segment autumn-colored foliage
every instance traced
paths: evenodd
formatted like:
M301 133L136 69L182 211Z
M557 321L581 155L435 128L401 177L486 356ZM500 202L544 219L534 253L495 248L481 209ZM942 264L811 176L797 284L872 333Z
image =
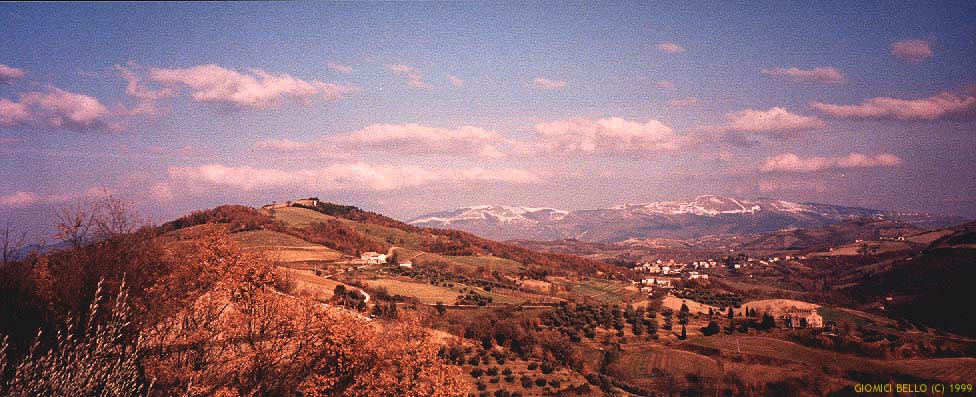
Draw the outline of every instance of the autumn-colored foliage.
M438 346L432 342L424 329L409 320L384 328L372 324L357 314L302 298L289 296L274 290L274 268L263 258L233 250L227 242L217 237L201 241L202 263L211 263L212 269L196 269L218 275L210 289L200 294L168 320L146 330L147 350L146 364L147 374L157 379L157 389L165 393L184 393L188 395L292 395L299 392L307 396L447 396L460 394L459 370L441 361L437 356ZM179 277L169 282L179 283Z
M301 229L293 228L281 228L280 231L293 235L307 241L325 246L349 255L357 256L363 252L370 251L387 252L388 246L369 239L341 221L331 219L324 222L315 222Z
M226 236L228 228L220 227L172 245L156 231L147 228L106 238L75 248L30 257L4 265L0 272L0 315L0 335L4 341L0 354L0 395L211 396L456 396L464 393L460 370L437 357L439 346L416 320L405 317L384 325L342 308L329 306L309 298L292 296L274 287L281 278L271 260L236 247ZM224 208L179 225L232 219L241 229L264 223L250 211ZM328 235L348 250L356 244L353 231L326 224L310 228L313 234ZM105 311L98 297L118 291L115 310Z
M255 230L272 223L272 218L258 210L250 207L239 205L224 205L212 209L200 211L195 211L190 214L170 222L164 224L160 227L160 231L165 232L208 223L221 223L230 225L230 231L236 231Z

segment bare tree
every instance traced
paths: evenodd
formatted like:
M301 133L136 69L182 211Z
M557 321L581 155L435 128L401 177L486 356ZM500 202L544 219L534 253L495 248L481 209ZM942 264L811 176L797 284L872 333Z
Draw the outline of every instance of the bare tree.
M98 208L97 204L79 201L75 203L70 204L56 210L55 213L57 220L57 230L56 238L62 241L70 244L75 248L79 248L85 245L91 238L90 231L95 222L95 218Z
M103 191L103 196L95 200L94 205L95 216L93 217L93 221L98 238L109 238L130 233L136 230L138 223L133 214L128 203L115 197L107 191Z
M5 268L8 264L8 263L16 259L20 254L26 242L26 232L18 233L14 231L9 221L6 221L2 230L0 230L0 248L2 248L2 253L0 253L2 257L2 264Z
M103 191L102 195L90 200L80 201L66 206L55 211L57 219L57 238L72 245L75 249L88 243L93 239L106 239L134 232L139 227L139 222L127 202L117 198L107 191Z

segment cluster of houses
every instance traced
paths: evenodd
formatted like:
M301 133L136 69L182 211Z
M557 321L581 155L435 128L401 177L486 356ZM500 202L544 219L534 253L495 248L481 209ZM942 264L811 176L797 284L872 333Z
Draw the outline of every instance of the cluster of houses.
M696 261L689 264L678 262L672 259L665 262L659 259L654 262L639 263L633 270L647 273L664 275L685 273L691 270L708 269L719 264L714 260L710 260Z

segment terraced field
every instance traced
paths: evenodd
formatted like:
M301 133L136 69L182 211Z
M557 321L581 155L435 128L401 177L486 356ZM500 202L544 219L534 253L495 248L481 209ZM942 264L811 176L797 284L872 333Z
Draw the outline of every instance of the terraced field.
M627 350L622 352L619 363L615 367L616 371L632 381L637 381L648 378L654 369L658 369L675 374L694 374L708 378L716 378L721 376L721 367L715 359L695 353L667 348L656 344L632 344L627 346Z
M564 280L564 284L568 287L573 294L583 296L601 302L614 303L629 302L631 297L635 297L640 293L628 288L629 284L615 281L598 279L588 279L578 282Z

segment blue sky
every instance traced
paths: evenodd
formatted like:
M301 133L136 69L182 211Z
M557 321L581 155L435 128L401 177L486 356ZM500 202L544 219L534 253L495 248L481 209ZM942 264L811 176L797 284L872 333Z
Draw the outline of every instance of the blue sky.
M41 237L50 228L52 208L105 189L135 202L158 221L196 209L230 202L256 205L310 194L403 218L456 206L490 203L581 209L637 202L686 199L702 194L779 198L902 210L917 210L976 217L976 97L976 5L967 2L913 3L816 2L674 3L357 3L292 2L284 3L128 4L0 3L0 216Z

